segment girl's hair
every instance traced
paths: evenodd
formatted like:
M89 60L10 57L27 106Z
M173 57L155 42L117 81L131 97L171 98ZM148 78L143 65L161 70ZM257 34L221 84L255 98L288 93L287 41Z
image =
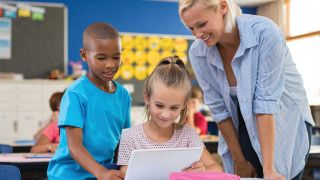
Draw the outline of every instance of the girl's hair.
M146 95L149 99L152 94L156 84L160 81L169 88L178 88L182 90L184 90L185 91L180 93L185 93L186 100L185 102L189 99L191 90L191 82L190 77L185 65L181 59L177 56L169 56L171 57L164 58L160 61L154 70L146 80L145 83L144 91ZM185 105L184 107L181 111L180 116L178 123L176 126L178 128L182 127L186 118L187 111L187 107ZM147 118L147 120L150 120L150 113L148 104L145 108L145 114Z
M52 111L58 111L59 109L60 104L62 97L64 93L64 91L62 92L56 92L52 94L49 100L50 107Z
M228 6L227 9L227 13L224 17L225 27L225 32L227 33L232 31L232 30L236 25L236 17L242 14L242 12L240 8L234 1L235 0L225 0ZM211 9L215 11L219 8L221 0L179 0L179 11L180 19L181 19L183 12L195 5L196 3L200 3L201 4L205 7L209 9Z

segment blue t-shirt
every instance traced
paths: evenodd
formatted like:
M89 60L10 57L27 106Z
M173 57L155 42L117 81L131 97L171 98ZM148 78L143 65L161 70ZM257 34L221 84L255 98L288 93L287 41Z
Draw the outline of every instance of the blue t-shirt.
M113 81L116 86L116 91L113 93L107 93L97 88L85 75L74 82L66 91L62 99L61 104L58 125L60 129L60 142L56 152L49 164L47 173L49 179L78 179L93 178L93 175L88 172L84 169L71 157L67 142L66 130L65 126L71 126L81 128L83 133L83 145L91 155L98 163L102 164L106 162L112 162L113 160L114 151L119 141L122 129L130 127L130 118L131 98L127 90L117 82Z

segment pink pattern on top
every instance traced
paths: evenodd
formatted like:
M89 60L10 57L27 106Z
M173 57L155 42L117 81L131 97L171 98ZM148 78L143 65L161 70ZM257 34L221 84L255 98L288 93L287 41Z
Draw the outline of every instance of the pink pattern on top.
M117 165L128 165L131 154L133 150L142 149L150 149L171 148L175 148L196 147L205 147L199 136L194 129L187 125L186 125L179 129L176 129L172 137L169 141L161 143L154 142L145 135L142 124L130 128L126 129L125 128L122 132L119 148L118 158Z

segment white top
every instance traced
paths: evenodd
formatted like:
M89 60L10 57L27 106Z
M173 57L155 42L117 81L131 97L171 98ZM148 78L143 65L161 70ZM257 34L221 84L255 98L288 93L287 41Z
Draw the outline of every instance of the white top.
M118 160L117 165L128 165L129 161L131 155L133 150L142 149L154 149L173 148L177 148L198 147L205 147L199 136L194 129L187 125L184 126L180 129L176 129L172 137L169 141L161 143L154 142L145 135L142 124L123 130L122 133L120 143L118 156Z

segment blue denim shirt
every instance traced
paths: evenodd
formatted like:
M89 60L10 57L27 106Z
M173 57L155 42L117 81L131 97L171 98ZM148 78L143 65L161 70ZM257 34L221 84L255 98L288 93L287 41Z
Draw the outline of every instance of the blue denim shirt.
M244 14L236 18L236 21L240 36L240 45L232 61L232 66L237 82L237 94L241 110L248 132L252 145L258 156L262 165L262 158L261 149L258 137L256 114L272 114L276 123L274 166L277 172L289 179L294 177L304 168L305 162L305 157L309 147L308 136L305 124L307 122L314 125L309 106L302 79L296 68L282 33L272 21L266 18L258 16ZM201 40L195 40L190 49L189 56L192 66L199 84L204 92L204 98L212 113L214 121L220 122L229 117L232 118L235 128L238 129L238 124L237 105L231 100L230 93L230 88L225 74L221 57L216 46L209 47ZM220 135L218 151L222 157L224 162L225 170L230 173L234 172L232 158L224 139Z

